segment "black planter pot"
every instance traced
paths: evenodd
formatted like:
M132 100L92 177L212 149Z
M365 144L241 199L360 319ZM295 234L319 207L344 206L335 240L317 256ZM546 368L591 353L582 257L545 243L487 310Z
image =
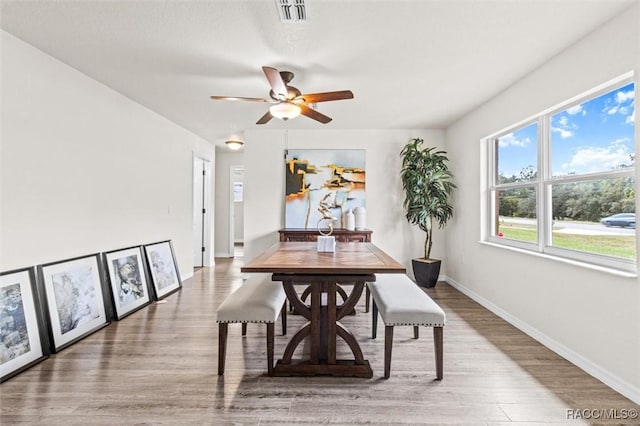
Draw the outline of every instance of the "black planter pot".
M422 287L431 288L436 286L441 266L441 260L435 259L412 259L412 265L415 279L417 284Z

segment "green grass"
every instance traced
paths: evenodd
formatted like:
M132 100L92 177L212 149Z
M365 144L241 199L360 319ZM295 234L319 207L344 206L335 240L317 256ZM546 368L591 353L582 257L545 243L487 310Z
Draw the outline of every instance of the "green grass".
M636 241L635 236L595 235L589 235L569 234L553 232L553 245L556 247L622 258L627 259L636 259ZM535 228L527 227L517 227L501 224L499 230L503 233L503 237L515 240L534 243L537 243L537 232Z
M537 232L535 229L523 228L517 228L512 226L504 225L500 225L499 231L503 233L503 237L516 240L521 241L536 243L537 241Z
M557 247L599 254L618 257L628 259L636 259L636 240L635 236L592 235L581 235L557 233L553 233L553 244Z

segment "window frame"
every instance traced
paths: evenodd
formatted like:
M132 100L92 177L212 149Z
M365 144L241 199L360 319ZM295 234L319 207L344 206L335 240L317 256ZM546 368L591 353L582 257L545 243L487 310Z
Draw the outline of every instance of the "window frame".
M492 243L548 255L629 272L637 272L637 251L635 259L628 259L552 246L553 220L552 185L606 179L630 177L634 179L634 188L637 193L637 183L635 177L636 164L628 168L570 175L552 176L551 163L551 142L552 138L551 120L554 115L632 83L637 94L639 84L634 81L634 73L629 73L586 92L506 128L483 139L486 147L486 169L488 174L485 187L486 193L486 207L483 212L485 216L484 227L486 231L483 240ZM537 122L537 179L525 182L499 183L497 157L498 139L508 134L524 128ZM503 190L535 187L536 195L536 219L537 243L499 237L497 228L499 204L498 199L498 192ZM636 240L639 235L635 230Z

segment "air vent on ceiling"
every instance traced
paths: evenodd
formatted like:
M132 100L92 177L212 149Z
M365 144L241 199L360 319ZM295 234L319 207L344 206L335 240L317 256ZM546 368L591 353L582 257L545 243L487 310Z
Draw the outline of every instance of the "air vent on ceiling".
M281 22L301 22L307 20L306 8L303 0L276 0L276 2Z

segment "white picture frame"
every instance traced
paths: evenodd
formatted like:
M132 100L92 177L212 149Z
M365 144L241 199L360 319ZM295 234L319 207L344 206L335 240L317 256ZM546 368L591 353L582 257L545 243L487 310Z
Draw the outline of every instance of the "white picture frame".
M99 253L87 256L40 265L38 269L45 308L48 317L49 333L52 353L58 352L109 324L105 302L105 292L102 281L102 274Z
M170 240L145 245L144 248L147 261L149 268L151 279L157 300L162 299L179 290L182 285L172 244Z
M46 331L37 290L34 268L25 268L0 273L0 384L48 357L48 347Z
M151 300L141 246L137 246L107 252L103 254L103 257L106 268L114 311L115 319L119 320L149 304Z

